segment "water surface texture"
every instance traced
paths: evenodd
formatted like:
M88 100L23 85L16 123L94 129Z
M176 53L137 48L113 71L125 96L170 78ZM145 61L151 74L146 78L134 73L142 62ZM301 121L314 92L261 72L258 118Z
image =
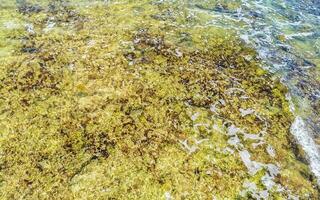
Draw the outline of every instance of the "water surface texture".
M320 199L320 2L313 0L229 0L138 0L0 0L0 199L248 199Z
M263 67L278 75L282 78L282 82L290 89L289 93L293 102L294 112L298 117L294 125L293 131L298 140L305 149L311 160L313 170L320 178L320 158L319 147L320 119L319 115L320 89L319 75L320 67L320 3L317 1L265 1L231 1L235 6L229 9L221 4L210 5L210 1L200 3L195 1L195 9L210 13L216 18L207 23L209 25L226 27L232 30L237 30L243 40L257 49L261 58L264 62Z
M311 160L312 168L319 178L320 176L320 158L319 147L320 119L319 115L320 89L319 75L320 67L320 3L317 1L288 1L235 1L236 6L230 10L219 5L214 7L195 2L195 6L199 9L214 15L215 19L209 22L210 25L226 27L237 31L242 39L257 49L261 58L264 62L263 66L281 77L284 84L290 89L289 93L293 102L294 111L295 115L299 116L294 124L293 133L304 148ZM319 142L313 142L314 139Z

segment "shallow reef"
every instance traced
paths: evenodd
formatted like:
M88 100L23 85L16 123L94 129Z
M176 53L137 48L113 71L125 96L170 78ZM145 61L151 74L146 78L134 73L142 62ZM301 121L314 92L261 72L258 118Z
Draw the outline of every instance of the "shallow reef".
M205 26L205 21L211 16L192 12L178 2L144 0L140 1L57 1L28 1L21 0L14 2L9 1L2 5L0 23L0 81L0 199L7 199L296 199L317 199L319 194L314 177L309 170L301 150L295 143L289 131L293 119L285 96L287 89L274 77L260 67L260 62L254 50L246 46L235 34L222 28ZM224 1L216 1L213 8L232 9L235 4L223 6Z

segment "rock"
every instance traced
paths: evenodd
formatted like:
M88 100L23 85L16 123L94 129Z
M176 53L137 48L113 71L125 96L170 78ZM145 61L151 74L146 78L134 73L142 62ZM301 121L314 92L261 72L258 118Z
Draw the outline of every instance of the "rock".
M264 165L258 162L253 161L249 158L251 157L250 153L246 150L243 150L239 152L241 159L246 167L247 167L248 170L250 175L254 175L255 174L260 170L261 170L263 166Z
M226 133L230 136L233 136L237 134L235 133L237 133L241 130L234 125L231 125L228 129L228 133Z
M255 110L253 109L248 108L250 109L244 109L240 108L239 110L241 114L242 118L243 117L247 115L249 115L255 112Z
M227 140L228 144L229 144L236 147L240 147L243 146L241 143L240 139L236 136L231 137L228 141Z
M269 144L266 149L267 152L271 157L275 157L276 156L274 148Z

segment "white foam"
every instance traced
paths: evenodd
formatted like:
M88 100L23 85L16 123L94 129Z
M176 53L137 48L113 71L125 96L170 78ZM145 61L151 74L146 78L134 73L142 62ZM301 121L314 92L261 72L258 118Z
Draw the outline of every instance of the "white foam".
M294 136L297 141L302 147L305 152L306 153L309 160L310 167L315 176L317 177L318 183L320 186L320 153L317 148L317 146L312 138L309 134L305 124L303 120L300 116L297 116L291 127L291 132Z

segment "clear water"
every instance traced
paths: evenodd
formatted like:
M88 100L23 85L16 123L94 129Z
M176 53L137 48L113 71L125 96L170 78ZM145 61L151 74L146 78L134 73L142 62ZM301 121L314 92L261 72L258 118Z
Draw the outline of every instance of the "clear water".
M274 73L281 78L282 82L289 88L289 92L288 96L292 102L292 110L296 116L296 120L292 127L292 132L298 141L303 147L309 157L311 168L316 175L320 178L320 153L319 149L320 125L320 63L320 1L314 0L241 0L238 7L232 10L229 10L222 7L206 8L196 3L190 8L200 12L207 12L214 16L214 19L208 22L208 25L221 26L237 31L242 39L256 49L264 63L263 67Z
M283 84L288 87L288 98L291 102L291 109L296 118L291 128L292 133L303 148L309 158L310 166L313 172L318 178L318 182L320 186L320 0L230 0L234 5L229 8L224 6L227 0L221 0L221 4L217 3L210 4L210 2L220 2L220 0L191 0L187 2L179 0L155 0L156 3L167 2L183 6L187 6L191 13L204 13L210 16L202 26L220 26L233 32L237 32L240 38L246 43L256 49L262 61L263 67L273 73L276 77L280 77ZM88 6L99 1L90 1L85 0L76 2L77 6ZM47 30L56 25L52 23L48 23ZM241 155L249 157L245 151ZM13 26L15 24L4 24L7 26ZM104 0L107 4L110 0ZM18 3L24 0L17 0ZM210 6L204 6L209 3Z

